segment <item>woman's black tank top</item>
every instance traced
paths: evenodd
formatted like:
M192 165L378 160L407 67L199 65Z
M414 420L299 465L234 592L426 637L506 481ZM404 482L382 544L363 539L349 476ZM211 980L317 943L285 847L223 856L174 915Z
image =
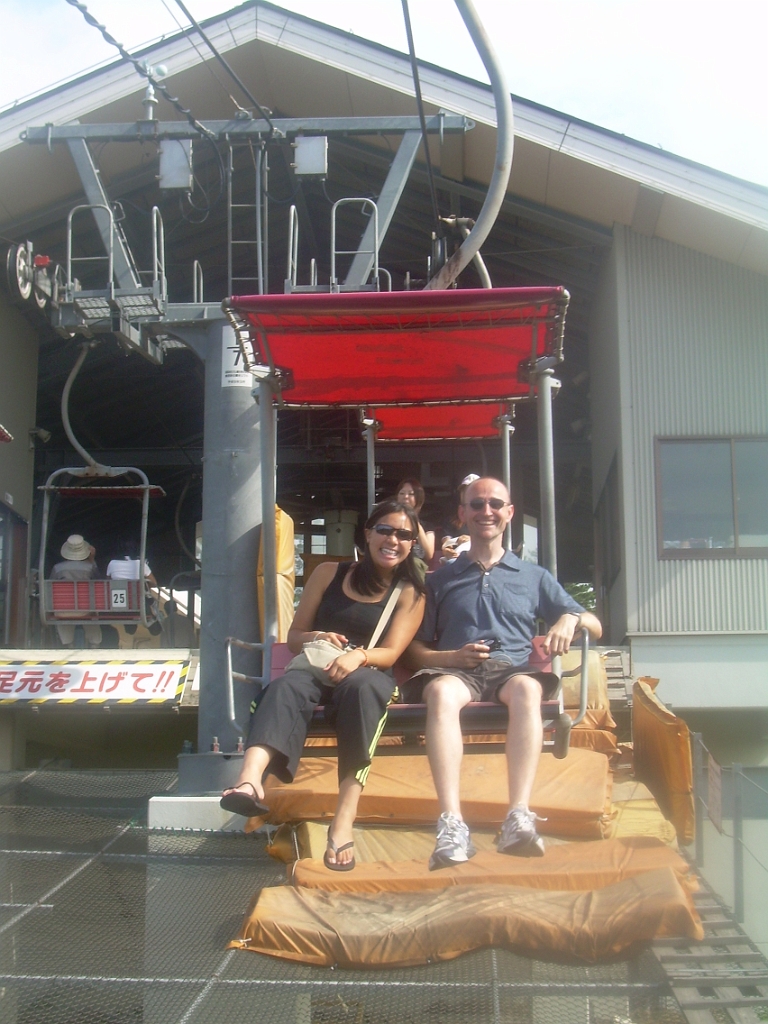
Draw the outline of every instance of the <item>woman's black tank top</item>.
M357 646L367 646L377 625L385 604L391 593L391 586L378 602L364 602L353 600L344 593L342 583L353 563L340 563L333 579L323 594L313 625L313 629L344 634L351 644ZM388 623L380 640L385 636L389 627Z

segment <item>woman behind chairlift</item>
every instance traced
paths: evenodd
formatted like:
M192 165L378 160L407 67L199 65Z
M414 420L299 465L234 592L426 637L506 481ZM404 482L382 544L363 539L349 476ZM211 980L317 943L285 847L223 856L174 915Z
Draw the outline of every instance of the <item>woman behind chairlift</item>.
M349 870L354 867L352 828L378 736L396 686L390 670L416 633L423 615L425 590L412 553L419 522L412 507L397 501L385 501L376 506L365 525L365 555L359 563L321 563L306 584L287 638L290 650L298 655L304 643L317 639L327 640L341 651L327 669L327 685L320 682L308 671L292 669L269 685L252 720L238 784L222 793L221 805L225 810L249 816L268 814L262 780L267 770L285 782L293 781L315 705L324 703L337 732L339 793L323 861L330 870ZM387 626L374 648L366 649L393 588L400 581L405 582ZM343 651L346 644L356 645L354 650Z
M397 486L396 499L414 510L418 518L424 504L426 495L422 484L415 478L404 478ZM414 556L419 559L428 567L435 553L435 532L427 525L423 524L419 520L417 541L414 547Z

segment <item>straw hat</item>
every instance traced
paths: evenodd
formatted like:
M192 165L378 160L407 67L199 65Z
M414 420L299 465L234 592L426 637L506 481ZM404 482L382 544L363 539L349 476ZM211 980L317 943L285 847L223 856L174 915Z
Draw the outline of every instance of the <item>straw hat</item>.
M74 561L84 560L90 557L91 547L84 539L81 535L71 535L62 546L61 553L65 560Z

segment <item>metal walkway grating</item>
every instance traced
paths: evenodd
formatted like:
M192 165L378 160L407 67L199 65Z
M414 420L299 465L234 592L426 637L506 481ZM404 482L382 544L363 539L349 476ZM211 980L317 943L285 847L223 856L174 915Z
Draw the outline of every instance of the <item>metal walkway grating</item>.
M632 960L588 967L543 963L500 950L483 950L449 962L408 969L370 972L313 968L226 948L257 888L283 883L285 867L266 855L263 836L233 833L151 832L145 826L147 798L172 788L176 776L169 772L38 771L0 774L0 1024L193 1024L256 1021L297 1024L434 1024L487 1022L493 1024L680 1024L684 1020L665 986L662 971L650 951Z

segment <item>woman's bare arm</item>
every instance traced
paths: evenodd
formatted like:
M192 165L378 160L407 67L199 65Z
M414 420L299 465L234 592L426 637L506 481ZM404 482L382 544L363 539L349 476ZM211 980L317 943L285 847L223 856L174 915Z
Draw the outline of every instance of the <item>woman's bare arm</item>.
M299 604L288 632L287 641L289 649L296 655L300 652L304 643L314 639L326 639L341 648L347 643L347 638L340 634L324 632L314 629L314 623L323 595L333 579L338 567L338 563L326 563L317 566L304 587Z
M435 533L432 531L425 531L420 522L419 524L418 536L419 542L425 553L425 560L428 564L432 559L435 552Z

